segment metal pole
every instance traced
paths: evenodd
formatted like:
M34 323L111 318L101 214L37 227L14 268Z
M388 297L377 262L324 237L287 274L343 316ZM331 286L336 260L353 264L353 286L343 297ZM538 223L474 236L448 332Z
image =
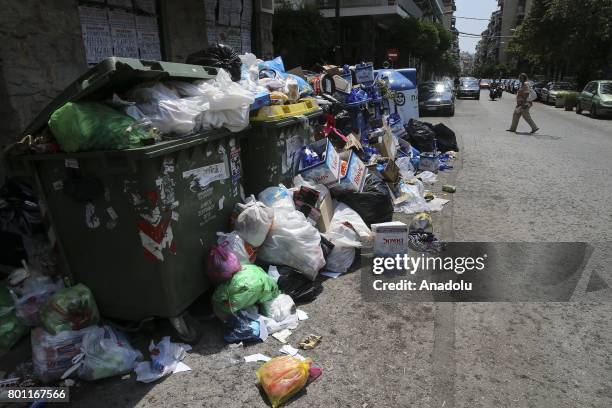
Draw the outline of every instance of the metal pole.
M341 53L340 55L341 45L341 25L340 18L341 0L336 0L335 9L336 37L335 52L335 61L338 66L342 63Z

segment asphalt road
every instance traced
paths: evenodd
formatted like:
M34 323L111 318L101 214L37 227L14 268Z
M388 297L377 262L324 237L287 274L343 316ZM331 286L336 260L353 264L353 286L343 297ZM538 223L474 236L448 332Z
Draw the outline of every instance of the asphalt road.
M563 408L612 406L612 280L610 243L612 234L612 188L610 166L612 155L612 120L600 120L538 104L531 111L541 130L537 135L526 134L528 127L523 121L517 134L507 133L513 108L512 95L506 93L502 101L490 102L483 91L482 100L458 100L455 118L426 118L434 123L443 121L456 131L462 149L454 171L443 175L434 189L438 195L443 181L457 185L457 191L441 213L435 216L435 230L445 240L506 242L583 241L591 243L592 252L570 303L369 303L361 300L359 272L324 282L324 292L312 303L300 306L311 315L288 339L293 346L310 332L324 336L321 344L313 350L302 352L323 368L323 375L287 406L294 407L514 407ZM175 374L151 385L138 384L132 379L108 379L73 389L74 406L100 407L117 406L162 407L168 406L241 407L266 407L267 402L257 390L255 372L260 363L245 363L224 368L219 350L223 347L220 323L205 321L206 337L185 360L193 371ZM265 343L248 346L244 354L263 353L274 357L282 345L272 338Z

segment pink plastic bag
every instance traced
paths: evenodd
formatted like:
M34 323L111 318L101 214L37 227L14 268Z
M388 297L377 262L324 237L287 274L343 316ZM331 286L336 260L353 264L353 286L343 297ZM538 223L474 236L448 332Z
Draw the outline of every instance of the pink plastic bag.
M213 283L221 283L230 280L234 274L241 270L241 264L236 256L228 247L225 241L222 245L215 245L210 248L209 255L207 261L207 272L208 276Z

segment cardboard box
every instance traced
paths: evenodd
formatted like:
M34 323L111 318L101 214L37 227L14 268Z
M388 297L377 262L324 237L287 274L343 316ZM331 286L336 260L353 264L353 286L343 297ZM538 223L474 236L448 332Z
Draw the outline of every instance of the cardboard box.
M338 184L340 173L340 157L331 143L327 138L324 138L307 146L321 157L325 154L325 160L311 166L304 167L300 157L300 161L298 173L301 174L304 179L312 181L318 184L323 184L329 187L332 187Z
M377 170L377 164L375 163L367 166L369 171L375 172L381 176L386 182L390 182L392 183L397 181L400 173L399 168L393 160L388 160L385 166L383 171L381 172Z
M330 228L331 222L333 215L333 201L331 196L332 195L328 193L323 199L317 207L320 213L320 217L319 218L316 225L318 230L323 233L327 232Z
M368 171L365 165L353 151L347 151L340 153L341 160L347 161L347 166L346 173L340 177L338 185L334 187L334 190L352 191L361 192L365 183L366 176Z
M322 67L325 72L326 73L330 75L338 75L342 74L343 70L341 67L333 65L323 65Z
M371 132L369 141L371 146L375 148L380 152L382 157L387 157L391 160L395 160L395 155L396 151L395 146L395 141L393 135L389 132L387 128L381 128L381 131L375 131Z
M394 222L389 222L371 225L374 236L374 256L394 256L397 254L408 254L408 225L398 221L392 221Z

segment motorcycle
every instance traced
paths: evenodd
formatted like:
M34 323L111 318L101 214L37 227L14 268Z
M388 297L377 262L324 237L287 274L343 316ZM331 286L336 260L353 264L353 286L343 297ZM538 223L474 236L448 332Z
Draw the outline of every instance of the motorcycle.
M495 101L496 98L500 98L501 100L503 91L502 89L499 85L495 84L492 84L489 90L490 95L490 99L491 101Z

